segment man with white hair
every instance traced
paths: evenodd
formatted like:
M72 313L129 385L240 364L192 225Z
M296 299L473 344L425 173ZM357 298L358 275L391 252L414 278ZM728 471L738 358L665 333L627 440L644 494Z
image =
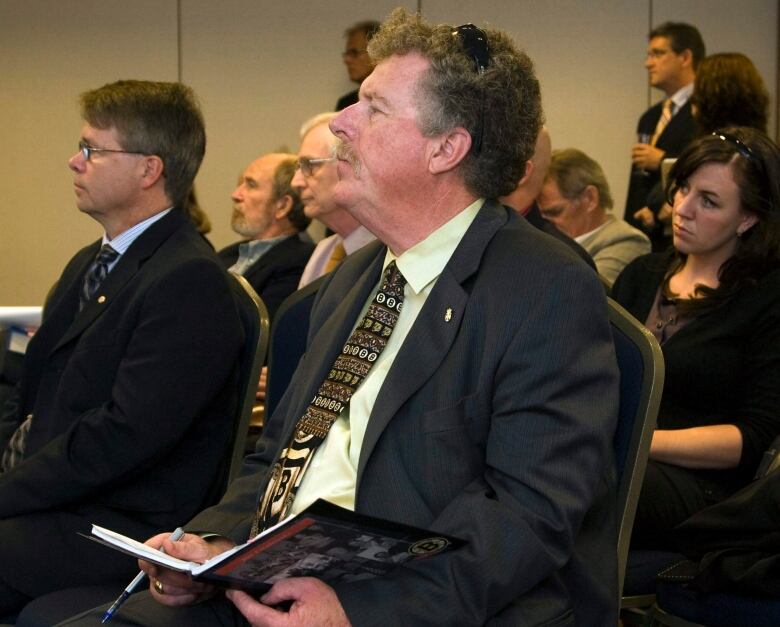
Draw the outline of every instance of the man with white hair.
M303 124L300 132L301 142L298 159L298 168L292 181L292 185L300 195L305 215L310 219L317 219L335 233L320 241L311 256L301 276L299 288L304 286L335 268L346 257L376 238L345 209L337 203L334 197L334 190L337 183L336 160L332 153L338 140L327 125L336 117L337 113L322 113L311 118Z

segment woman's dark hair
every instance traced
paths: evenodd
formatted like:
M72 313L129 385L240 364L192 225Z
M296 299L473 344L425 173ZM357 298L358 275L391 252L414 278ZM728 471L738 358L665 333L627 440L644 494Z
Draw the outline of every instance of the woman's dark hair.
M761 76L751 60L742 53L717 53L709 56L702 60L696 72L692 102L695 107L695 116L697 125L701 134L711 133L718 128L726 126L740 126L749 127L766 132L768 115L769 95Z
M703 165L709 163L730 164L735 181L739 189L741 208L759 218L757 222L740 236L735 254L721 265L719 271L719 286L715 288L699 285L695 291L697 298L678 302L679 312L697 314L719 305L745 286L756 282L769 271L780 266L780 148L762 132L747 127L727 127L693 141L680 155L670 171L666 192L667 199L672 205L675 193ZM686 255L676 251L664 282L664 291L670 296L669 281L685 264Z

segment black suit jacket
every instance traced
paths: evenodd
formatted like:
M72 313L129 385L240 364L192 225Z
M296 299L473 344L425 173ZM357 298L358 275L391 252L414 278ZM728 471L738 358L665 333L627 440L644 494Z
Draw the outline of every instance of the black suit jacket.
M314 249L314 244L304 241L297 235L292 235L276 244L264 254L243 275L261 297L269 312L269 316L273 319L277 309L284 299L297 290L301 275ZM225 268L230 268L239 258L239 247L242 242L237 242L221 250L218 254Z
M658 250L663 236L663 227L657 222L653 230L648 232L632 215L646 205L656 214L663 203L663 192L660 188L661 177L660 170L643 173L632 167L630 178L624 218L628 223L646 232L654 243L654 250ZM656 147L665 151L665 157L677 157L695 136L696 128L690 100L672 117L656 143ZM663 100L650 108L640 117L637 127L637 134L642 133L652 135L662 112Z
M615 511L615 477L611 442L617 413L617 373L603 290L596 275L562 245L555 244L508 208L489 202L484 206L442 272L388 372L368 422L357 468L356 511L462 537L470 543L464 549L405 567L388 576L336 587L339 598L354 625L480 625L493 622L510 625L566 624L607 625L617 622ZM191 520L190 529L213 530L240 542L245 541L268 470L332 364L379 279L386 248L375 242L349 256L323 283L312 311L308 349L279 405L267 423L255 454L248 457L240 478L232 483L223 502Z
M25 415L33 415L24 461L0 476L0 560L0 579L31 596L113 575L124 577L138 569L132 561L78 538L76 531L87 532L92 522L141 538L177 525L220 496L236 400L235 369L244 334L225 274L216 257L182 212L177 208L148 228L123 254L92 300L78 312L79 291L85 274L100 247L100 240L82 250L69 262L47 304L42 325L28 346L17 413L5 416L0 428L2 448Z
M340 111L358 102L359 98L359 91L360 90L356 89L341 96L338 100L334 111Z
M691 475L735 491L752 479L764 452L780 431L780 269L766 275L754 285L745 287L720 306L691 320L662 344L665 366L665 381L658 416L658 428L677 429L716 424L734 424L740 429L743 439L743 449L739 465L734 468L713 470L689 469ZM652 254L639 257L626 266L613 285L612 297L640 321L647 319L671 261L670 254Z

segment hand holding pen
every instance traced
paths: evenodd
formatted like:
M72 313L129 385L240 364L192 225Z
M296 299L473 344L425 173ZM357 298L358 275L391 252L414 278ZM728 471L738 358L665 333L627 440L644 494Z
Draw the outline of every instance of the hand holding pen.
M100 623L105 623L109 621L116 612L125 602L144 580L146 573L141 571L128 585L121 594L104 614ZM178 541L184 534L183 528L177 528L170 536L170 541ZM163 552L162 546L159 550ZM154 583L159 584L159 582Z

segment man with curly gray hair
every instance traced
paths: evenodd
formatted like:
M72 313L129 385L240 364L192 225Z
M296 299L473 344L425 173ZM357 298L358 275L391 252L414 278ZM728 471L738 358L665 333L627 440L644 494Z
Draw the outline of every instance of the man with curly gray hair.
M617 411L617 372L604 295L596 275L571 252L493 199L511 192L533 150L542 117L539 90L530 60L500 31L426 24L420 17L397 9L368 45L377 67L361 86L359 102L341 112L330 124L338 138L336 199L380 240L351 255L325 280L313 306L307 352L241 475L220 504L201 513L186 527L216 534L207 540L190 533L175 543L164 533L147 541L182 559L202 561L322 499L367 514L461 538L467 546L445 554L403 564L385 576L352 582L293 577L279 581L262 597L231 589L224 596L175 572L144 563L152 582L150 592L130 600L122 612L134 624L239 624L243 616L251 625L609 625L617 622L614 461L611 446ZM166 607L150 608L149 595Z

